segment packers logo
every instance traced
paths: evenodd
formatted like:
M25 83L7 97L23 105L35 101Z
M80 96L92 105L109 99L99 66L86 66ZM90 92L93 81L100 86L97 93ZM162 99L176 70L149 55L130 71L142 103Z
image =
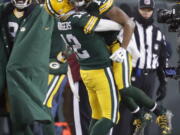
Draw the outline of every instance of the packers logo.
M49 66L51 69L55 69L55 70L60 68L60 64L58 62L52 61L54 62L50 62Z

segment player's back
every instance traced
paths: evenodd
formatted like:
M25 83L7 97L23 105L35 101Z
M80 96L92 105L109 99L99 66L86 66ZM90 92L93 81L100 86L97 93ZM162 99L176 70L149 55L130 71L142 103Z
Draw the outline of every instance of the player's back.
M66 21L62 21L59 25L59 27L61 27L62 32L61 36L66 43L67 45L71 46L76 53L81 67L81 69L94 69L103 68L111 65L111 63L109 57L110 55L105 42L104 38L102 37L98 34L93 32L93 31L99 20L97 17L91 16L84 12L78 12L80 13L75 13L69 17Z

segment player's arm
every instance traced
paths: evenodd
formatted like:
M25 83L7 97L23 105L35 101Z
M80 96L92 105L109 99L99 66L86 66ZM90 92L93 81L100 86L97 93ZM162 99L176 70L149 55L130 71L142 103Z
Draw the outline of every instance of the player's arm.
M122 25L124 31L123 36L123 40L121 46L122 47L126 49L128 45L130 40L131 40L131 37L134 31L135 24L134 23L120 8L114 6L107 12L106 12L105 16L118 23Z
M96 32L111 31L120 31L122 28L122 26L116 22L111 20L105 19L100 19L100 20L94 30Z
M118 23L114 21L108 19L104 19L94 16L89 15L91 14L86 14L82 12L81 15L74 15L74 18L78 19L75 22L74 20L75 24L79 24L77 26L83 27L84 32L87 34L92 32L93 31L97 32L114 31L120 31L122 28L122 26Z
M85 33L87 34L92 32L93 31L97 32L114 31L120 31L122 28L122 26L116 22L111 20L105 19L101 19L95 16L87 15L83 17L82 16L81 20L79 19L75 22L79 24L78 26L84 27L83 28Z

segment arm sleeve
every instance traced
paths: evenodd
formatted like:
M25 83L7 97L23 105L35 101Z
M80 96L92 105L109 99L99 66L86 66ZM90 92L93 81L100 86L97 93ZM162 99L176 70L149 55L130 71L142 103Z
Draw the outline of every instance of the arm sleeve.
M122 28L123 27L119 24L111 20L105 19L100 19L100 20L96 27L94 31L98 32L107 31L120 31Z
M101 3L103 3L103 4L99 6L99 15L103 15L109 11L113 6L114 2L113 0L107 0Z
M86 15L82 16L80 20L76 21L78 22L78 25L76 25L82 27L85 34L89 34L94 31L94 30L98 23L100 19L97 17L95 16Z

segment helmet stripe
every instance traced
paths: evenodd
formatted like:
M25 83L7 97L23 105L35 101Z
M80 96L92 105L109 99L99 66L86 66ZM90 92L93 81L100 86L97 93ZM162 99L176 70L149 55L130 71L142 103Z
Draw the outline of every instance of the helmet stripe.
M46 2L47 6L47 8L51 14L55 15L56 17L60 16L53 8L51 4L50 0L46 0L47 4Z
M49 8L47 2L45 3L45 7L49 14L53 15L53 14Z

